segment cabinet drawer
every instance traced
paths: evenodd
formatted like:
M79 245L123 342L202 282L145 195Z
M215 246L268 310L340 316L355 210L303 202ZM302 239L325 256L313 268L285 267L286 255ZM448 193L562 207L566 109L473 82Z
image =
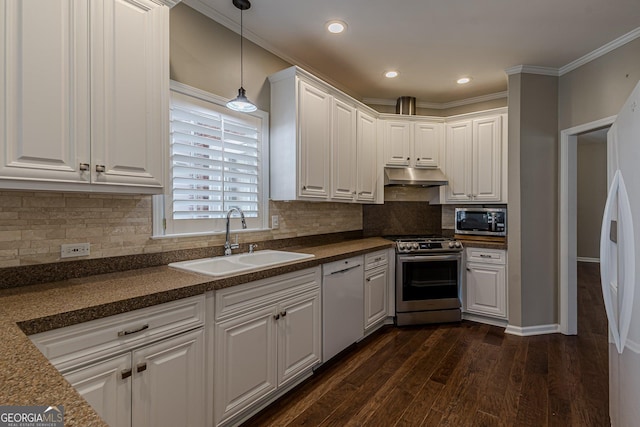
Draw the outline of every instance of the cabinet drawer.
M382 250L374 252L365 254L365 270L367 270L388 264L388 250Z
M215 317L217 321L263 307L281 299L284 295L288 297L313 289L319 289L321 280L320 267L316 267L240 285L216 291L215 302Z
M182 332L204 325L205 309L205 295L200 295L175 301L54 330L32 335L31 340L58 370L63 372L70 367L76 368L90 362L158 340Z
M471 248L466 248L467 262L475 262L495 264L506 264L506 251L497 249Z

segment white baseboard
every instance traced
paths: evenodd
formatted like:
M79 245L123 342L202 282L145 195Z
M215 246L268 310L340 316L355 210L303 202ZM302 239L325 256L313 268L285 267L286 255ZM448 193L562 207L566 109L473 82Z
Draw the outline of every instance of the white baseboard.
M492 326L505 327L508 325L508 321L505 319L497 319L474 314L466 312L462 314L462 319L492 325Z
M525 327L521 327L510 325L506 326L505 333L520 336L529 336L549 334L556 333L560 332L560 324L550 324L548 325L541 325Z
M579 262L598 263L600 263L600 259L599 258L583 257L578 257L575 259Z

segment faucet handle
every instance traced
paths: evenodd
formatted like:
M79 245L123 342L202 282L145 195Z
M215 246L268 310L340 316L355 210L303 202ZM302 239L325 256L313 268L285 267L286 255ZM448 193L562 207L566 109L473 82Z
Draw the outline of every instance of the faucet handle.
M258 246L258 244L249 244L249 253L253 253L254 251Z

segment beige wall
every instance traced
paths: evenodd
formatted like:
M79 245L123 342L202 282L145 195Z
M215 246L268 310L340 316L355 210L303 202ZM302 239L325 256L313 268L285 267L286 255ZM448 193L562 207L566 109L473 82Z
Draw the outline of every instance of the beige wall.
M136 254L222 245L225 235L164 239L152 239L151 196L132 196L68 193L0 191L0 267L60 261L60 244L91 242L91 258ZM170 58L171 78L227 98L235 97L239 84L239 36L183 4L179 4L170 11ZM362 206L353 204L294 202L270 202L270 214L280 215L280 228L277 230L239 234L241 243L362 229ZM290 65L277 57L249 42L245 44L245 87L250 98L263 110L269 111L270 94L267 76Z
M600 230L607 193L607 162L606 129L578 136L577 153L577 257L599 259Z
M508 102L506 97L499 99L477 103L470 104L446 109L435 109L417 108L416 112L417 115L426 116L447 117L455 115L469 113L491 109L506 107ZM395 114L395 106L387 105L383 105L369 104L370 107L381 113Z
M634 87L640 79L640 38L639 38L579 68L560 77L559 86L559 129L561 130L587 123L617 114Z
M558 96L558 79L554 77L528 74L510 77L509 146L509 272L509 290L515 292L510 297L510 324L523 327L557 323L557 221L558 203L557 180L558 144L557 122ZM518 107L512 111L511 106L517 103Z

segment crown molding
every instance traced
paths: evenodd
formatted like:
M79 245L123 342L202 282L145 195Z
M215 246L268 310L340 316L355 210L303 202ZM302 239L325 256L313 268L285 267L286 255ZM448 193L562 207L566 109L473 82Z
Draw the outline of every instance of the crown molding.
M512 67L506 69L505 72L508 75L519 74L523 73L528 74L534 74L552 76L559 77L559 69L550 67L546 67L530 65L520 65Z
M420 108L442 110L467 105L494 100L497 99L507 98L508 94L508 91L504 91L491 94L443 103L436 103L417 101L416 106ZM365 98L361 101L366 104L373 105L378 105L395 106L397 101L394 99L370 98Z
M626 44L640 37L640 27L637 28L622 36L579 58L567 64L559 69L559 75L561 76L570 72Z

